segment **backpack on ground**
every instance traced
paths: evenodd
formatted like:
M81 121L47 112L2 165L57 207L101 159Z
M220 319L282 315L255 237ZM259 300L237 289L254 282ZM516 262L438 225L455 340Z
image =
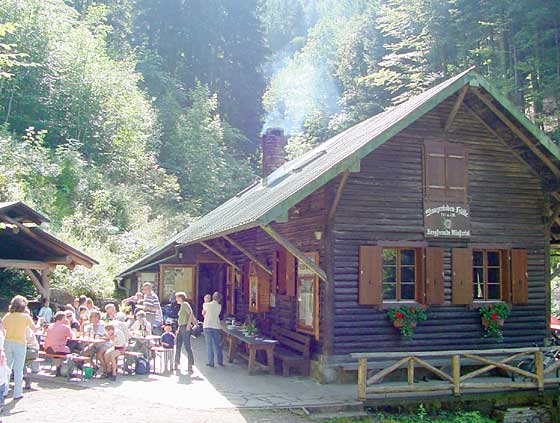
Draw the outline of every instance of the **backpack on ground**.
M150 370L150 368L149 361L144 357L138 357L136 360L135 369L135 373L139 375L142 375L149 374Z

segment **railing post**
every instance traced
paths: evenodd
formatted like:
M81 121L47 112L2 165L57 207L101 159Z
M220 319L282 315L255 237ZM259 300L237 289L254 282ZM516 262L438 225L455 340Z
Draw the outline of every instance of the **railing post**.
M366 390L367 368L367 358L359 358L358 361L358 400L363 401L366 399Z
M413 358L409 356L407 372L407 378L409 386L414 384L414 367L415 367Z
M537 377L537 387L540 392L544 391L544 376L543 359L543 355L542 351L538 350L540 351L535 351L534 355L535 369L535 373Z
M456 396L460 396L460 380L461 372L460 355L457 355L457 354L452 356L452 369L453 391L453 395Z

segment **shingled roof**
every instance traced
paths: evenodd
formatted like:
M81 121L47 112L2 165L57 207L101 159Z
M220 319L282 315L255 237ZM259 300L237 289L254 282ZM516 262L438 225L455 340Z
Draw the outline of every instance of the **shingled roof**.
M516 122L530 135L539 151L557 164L560 164L560 149L505 98L500 94L480 75L471 68L408 100L397 106L357 124L324 142L300 157L285 164L263 180L256 182L189 226L162 245L153 249L123 272L121 276L130 272L136 267L145 263L172 245L191 244L277 221L287 220L287 212L293 206L344 171L359 169L360 160L405 128L465 86L471 86L483 88L501 108L515 118Z

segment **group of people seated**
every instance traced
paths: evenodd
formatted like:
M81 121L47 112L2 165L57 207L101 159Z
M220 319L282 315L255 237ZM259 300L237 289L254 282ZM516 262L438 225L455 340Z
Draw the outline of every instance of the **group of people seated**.
M44 343L43 347L46 353L52 355L63 355L74 353L90 358L92 365L95 357L100 375L114 381L117 376L117 360L119 356L124 354L126 348L131 345L131 338L140 339L158 332L161 321L161 308L158 300L154 302L151 286L143 287L145 294L138 294L134 296L134 308L130 307L131 298L125 299L119 308L124 311L117 311L117 306L112 303L106 304L103 313L95 305L92 299L82 296L74 299L74 304L67 304L63 311L59 311L51 315L44 309L49 308L48 300L43 302L43 306L39 312L39 316L48 325L44 330ZM174 348L174 339L164 335L166 348ZM146 316L146 311L154 315L151 322ZM171 328L164 328L167 333L171 332Z

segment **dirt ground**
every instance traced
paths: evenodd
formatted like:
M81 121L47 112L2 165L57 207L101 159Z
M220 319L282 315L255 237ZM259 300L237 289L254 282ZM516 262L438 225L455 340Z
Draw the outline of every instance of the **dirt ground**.
M16 401L8 398L0 419L1 423L50 422L97 423L126 421L135 423L146 422L160 423L185 422L208 423L232 423L281 422L290 423L309 422L309 420L285 410L227 409L203 410L186 408L184 403L170 404L146 400L137 401L114 391L109 386L105 389L92 389L49 381L41 381L35 384L33 391L26 391L23 399Z

